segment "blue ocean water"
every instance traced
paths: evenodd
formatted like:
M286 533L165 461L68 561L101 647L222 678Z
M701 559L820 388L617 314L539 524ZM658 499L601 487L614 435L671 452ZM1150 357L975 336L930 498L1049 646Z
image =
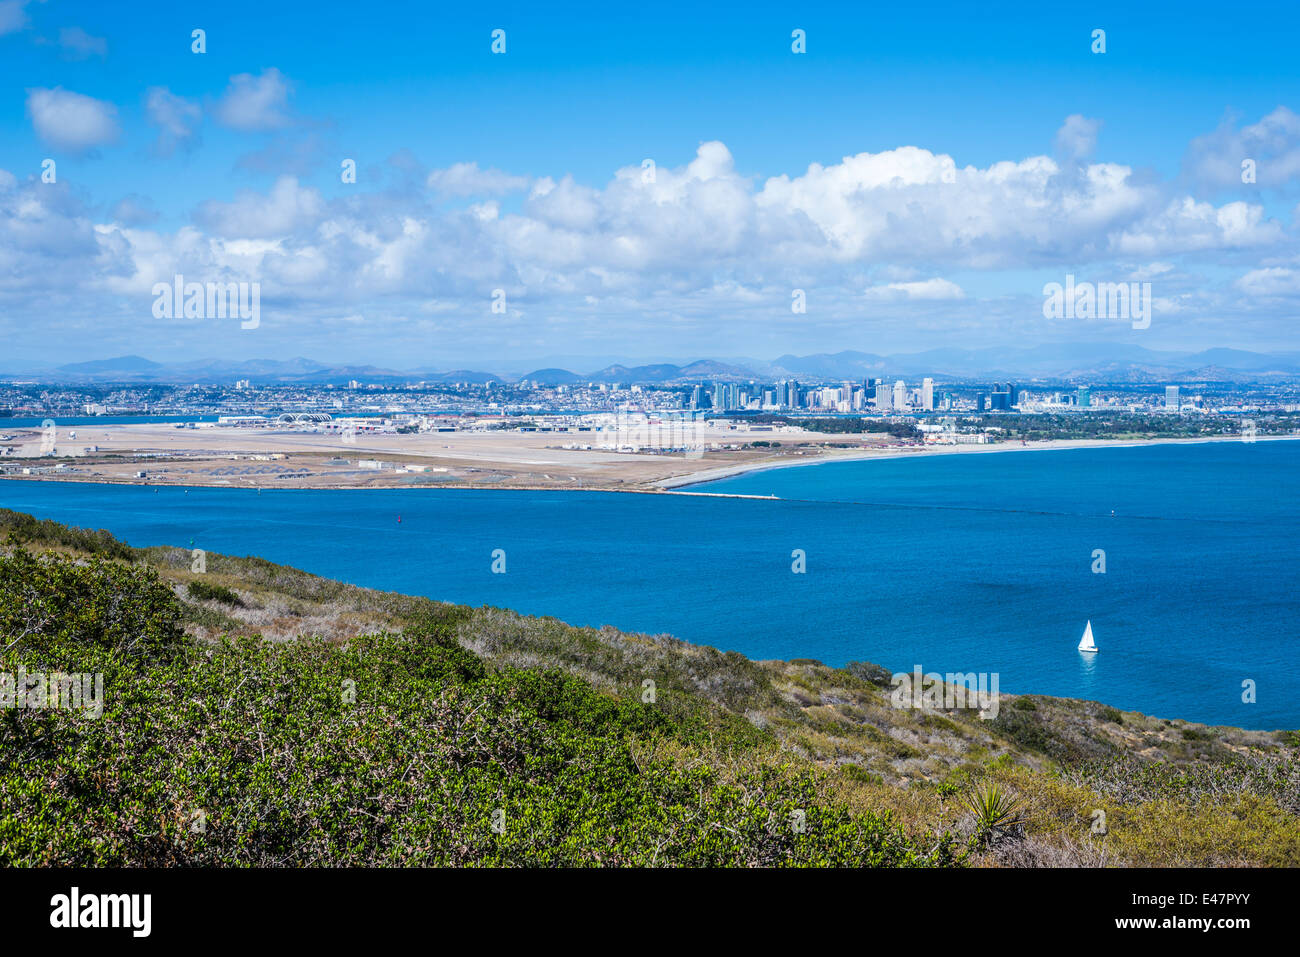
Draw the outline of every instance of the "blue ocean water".
M663 633L760 658L816 658L832 665L867 659L897 670L998 673L1000 690L1087 698L1155 715L1254 728L1300 728L1300 565L1300 442L1258 442L936 456L827 464L759 472L712 483L695 490L781 496L772 500L675 495L487 490L295 490L185 489L44 482L0 482L0 505L77 525L105 528L134 545L174 544L272 560L361 585L558 617L571 623ZM1087 657L1074 649L1089 618L1101 652ZM506 574L491 573L494 549L506 552ZM1241 701L1246 679L1256 682L1256 703ZM806 554L806 573L791 571L796 548ZM1093 573L1097 548L1105 551L1105 574Z

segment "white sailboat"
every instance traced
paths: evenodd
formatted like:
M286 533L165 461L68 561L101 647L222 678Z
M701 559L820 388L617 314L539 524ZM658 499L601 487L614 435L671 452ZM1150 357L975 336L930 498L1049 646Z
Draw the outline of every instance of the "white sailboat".
M1079 652L1097 652L1098 649L1095 643L1091 627L1091 623L1089 619L1078 647Z

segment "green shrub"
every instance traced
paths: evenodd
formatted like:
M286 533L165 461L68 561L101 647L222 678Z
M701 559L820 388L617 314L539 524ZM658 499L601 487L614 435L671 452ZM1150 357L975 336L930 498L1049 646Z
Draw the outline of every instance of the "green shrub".
M151 569L92 558L86 565L58 555L35 557L19 546L10 556L0 556L0 651L34 660L37 664L77 671L91 671L117 664L162 656L181 639L179 604L170 588Z
M845 764L840 766L840 772L845 778L855 781L883 786L884 778L879 774L868 771L857 764Z
M1001 711L989 725L1022 748L1046 754L1050 754L1058 750L1054 736L1028 712L1018 712L1014 709Z
M870 662L849 662L843 669L855 677L881 687L887 688L892 687L893 673L881 666Z
M67 526L50 520L41 520L27 514L0 508L0 532L10 539L22 543L37 543L64 547L103 557L131 561L134 555L133 549L104 530L92 530Z
M196 579L190 582L187 587L189 597L201 601L209 600L236 607L244 607L244 603L234 591L226 587Z

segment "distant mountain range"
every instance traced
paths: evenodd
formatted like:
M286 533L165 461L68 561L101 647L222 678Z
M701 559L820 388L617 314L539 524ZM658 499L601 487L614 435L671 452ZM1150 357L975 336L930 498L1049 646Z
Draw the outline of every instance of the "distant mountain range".
M135 355L43 368L0 368L0 375L9 380L75 384L139 383L231 384L241 378L260 384L346 385L351 379L373 384L536 381L546 386L592 382L635 384L685 384L709 380L740 381L794 378L809 381L931 377L947 381L978 381L1004 379L1122 383L1216 381L1247 382L1299 378L1300 352L1266 354L1221 347L1197 352L1156 351L1136 346L1065 344L1017 349L941 349L889 356L853 351L802 356L784 355L774 360L740 359L727 362L708 359L683 364L663 363L635 366L615 364L584 373L551 366L520 375L505 375L479 370L426 368L395 370L366 365L333 365L308 359L205 360L182 363L160 363Z
M287 360L258 359L241 361L209 360L166 364L131 355L107 359L68 364L50 368L27 367L16 372L0 369L0 375L11 380L72 383L165 383L230 384L242 378L260 384L328 384L345 385L352 380L367 382L460 382L511 381L506 377L482 371L464 370L441 371L425 370L398 371L369 365L333 365L300 357Z

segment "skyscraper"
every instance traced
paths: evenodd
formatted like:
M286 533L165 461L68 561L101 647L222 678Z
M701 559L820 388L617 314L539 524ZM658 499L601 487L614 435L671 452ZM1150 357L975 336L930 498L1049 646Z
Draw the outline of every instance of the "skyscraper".
M893 389L893 406L895 410L905 410L907 403L907 392L905 382L900 379L895 382Z
M1005 411L1010 409L1018 403L1018 391L1015 385L1011 383L995 383L992 390L990 406L991 410L1000 410Z
M1179 386L1167 386L1165 389L1165 406L1167 411L1179 411L1180 405Z
M875 388L875 399L877 410L880 411L891 409L891 392L889 386L882 382L878 382Z
M934 408L934 382L932 378L923 378L921 393L921 406L923 411L932 411Z

